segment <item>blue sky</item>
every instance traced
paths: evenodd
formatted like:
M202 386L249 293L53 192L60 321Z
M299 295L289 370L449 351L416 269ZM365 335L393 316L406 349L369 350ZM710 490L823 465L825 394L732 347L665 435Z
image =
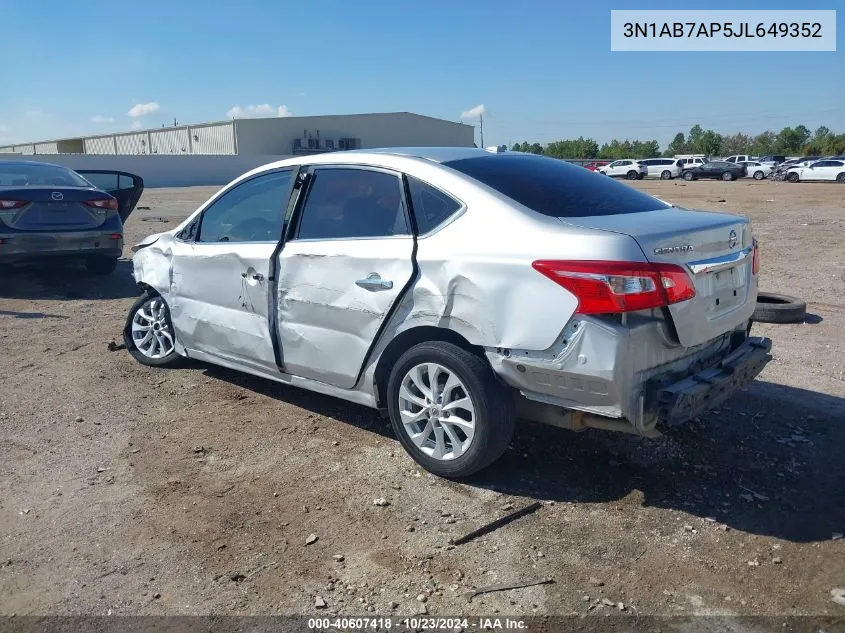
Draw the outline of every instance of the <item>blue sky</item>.
M838 52L794 53L635 53L610 51L610 9L686 8L684 4L638 0L485 2L349 0L242 0L236 3L190 0L126 3L107 0L4 2L2 24L5 55L0 65L4 88L0 101L0 143L127 130L132 126L156 127L176 119L183 123L225 119L234 106L271 106L257 111L303 115L389 111L408 111L454 120L479 103L485 105L485 145L527 140L545 142L585 135L602 142L614 138L656 138L663 145L696 122L724 133L759 131L803 123L812 129L821 124L845 133L845 44L840 34ZM739 3L711 0L707 9L836 9L838 2L768 0ZM841 10L836 30L845 34Z

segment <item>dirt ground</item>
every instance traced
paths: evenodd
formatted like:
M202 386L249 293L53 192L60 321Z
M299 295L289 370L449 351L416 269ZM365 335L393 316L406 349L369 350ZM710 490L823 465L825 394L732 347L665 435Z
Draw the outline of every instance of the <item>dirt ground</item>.
M108 278L89 277L82 269L2 269L0 281L0 614L413 614L614 614L619 616L717 614L845 614L829 593L845 582L845 437L845 185L735 182L635 182L635 186L681 206L749 215L762 245L762 289L801 296L809 303L806 324L754 326L754 332L774 339L773 360L756 382L716 411L655 441L594 431L577 434L537 425L522 424L503 460L470 481L456 484L425 474L402 451L385 420L364 408L196 362L168 371L137 364L125 350L108 351L108 342L119 339L127 310L137 296L128 259ZM146 191L127 227L127 244L172 226L212 193L213 187ZM535 499L544 503L539 511L467 544L451 547L448 541ZM483 595L468 603L462 594L472 587L554 578L554 584Z

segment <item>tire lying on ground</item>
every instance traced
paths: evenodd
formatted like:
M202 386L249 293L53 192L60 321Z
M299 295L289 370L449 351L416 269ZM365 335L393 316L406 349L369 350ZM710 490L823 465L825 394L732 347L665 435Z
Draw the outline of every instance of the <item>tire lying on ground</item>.
M753 321L769 323L796 323L805 321L806 311L806 303L799 298L771 293L759 292L755 310L752 317Z

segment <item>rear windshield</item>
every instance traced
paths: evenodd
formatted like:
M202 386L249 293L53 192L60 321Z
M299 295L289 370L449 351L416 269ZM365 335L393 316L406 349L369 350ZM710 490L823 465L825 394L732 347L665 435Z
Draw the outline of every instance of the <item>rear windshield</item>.
M47 186L92 187L89 182L71 170L60 166L34 163L18 163L4 164L0 163L0 186Z
M501 154L448 161L442 164L475 179L534 211L547 216L567 218L627 214L666 208L670 206L625 184L617 182L610 178L553 158L516 154Z

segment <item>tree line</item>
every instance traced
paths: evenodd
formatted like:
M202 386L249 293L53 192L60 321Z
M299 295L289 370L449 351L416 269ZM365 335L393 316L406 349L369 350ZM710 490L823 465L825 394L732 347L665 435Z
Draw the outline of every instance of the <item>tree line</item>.
M511 150L569 159L609 159L632 158L639 159L682 154L704 154L710 156L727 156L736 154L765 155L845 155L845 134L836 134L824 125L812 132L804 125L783 128L780 132L765 131L755 136L743 134L724 135L696 124L685 134L679 131L662 153L657 140L613 140L600 146L594 139L582 137L552 142L544 146L539 143L518 142L512 146Z

